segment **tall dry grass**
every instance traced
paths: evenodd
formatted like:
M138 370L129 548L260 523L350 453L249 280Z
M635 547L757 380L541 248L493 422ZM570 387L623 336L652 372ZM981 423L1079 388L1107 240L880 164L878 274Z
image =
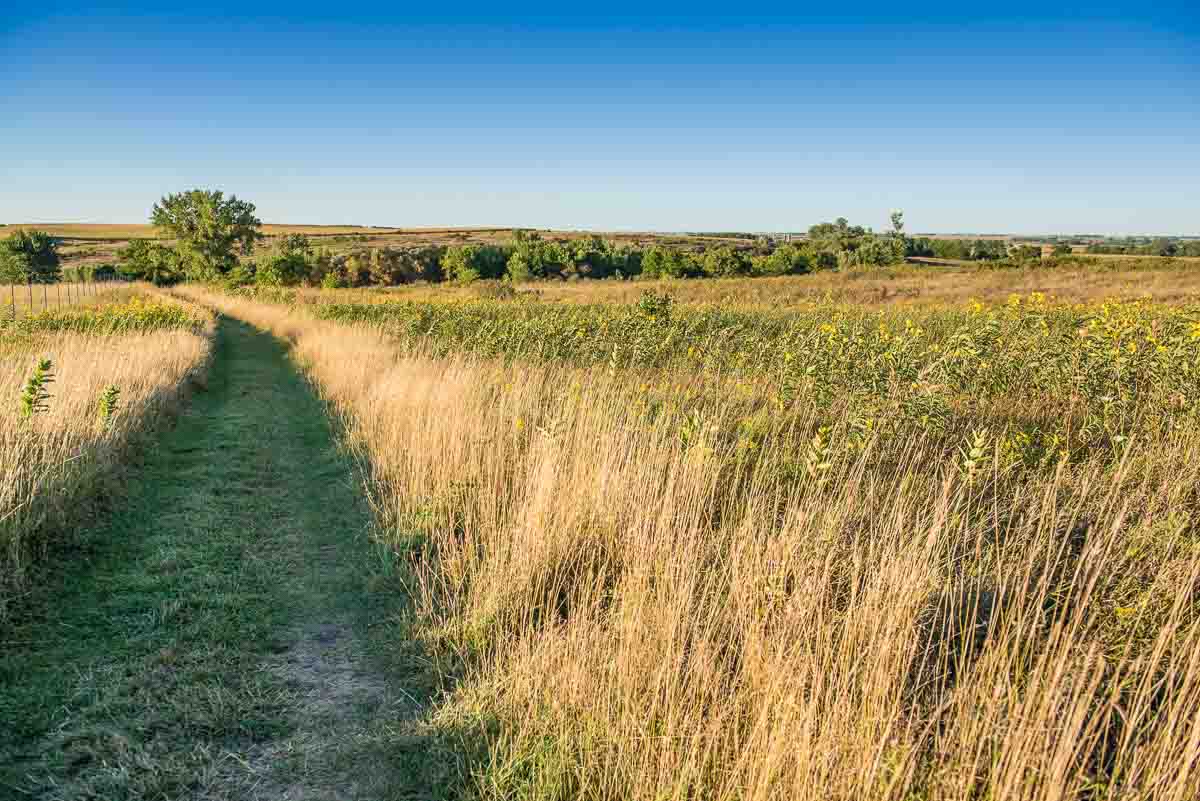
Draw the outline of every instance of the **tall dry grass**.
M115 488L114 476L130 446L139 441L165 415L174 412L189 382L202 380L211 351L214 320L203 330L165 330L120 334L77 333L9 334L0 343L0 526L0 620L23 590L49 547L63 544L68 526L86 520L94 509L94 500ZM53 381L46 388L49 395L44 411L25 415L19 398L41 359L51 360ZM109 386L118 389L115 410L106 416L99 410L101 396Z
M1200 797L1200 543L1195 522L1200 436L1192 425L1108 454L1031 471L1009 470L996 451L978 455L931 432L849 446L818 428L837 408L819 410L802 396L781 412L709 378L431 358L372 329L313 321L301 311L214 296L221 309L285 336L371 460L374 496L389 543L412 558L425 633L446 670L464 665L461 679L435 721L443 730L488 743L471 768L473 788L483 797L637 799L1146 799L1184 801Z
M1195 302L1200 296L1200 273L1194 260L1147 257L1122 261L1088 257L1090 262L1006 269L971 266L904 265L892 268L778 277L616 281L538 281L515 285L544 301L564 303L631 303L648 289L670 292L679 303L772 308L777 309L833 300L873 307L923 307L978 299L984 302L1003 302L1013 294L1026 296L1035 291L1069 302L1087 302L1112 298L1135 299L1148 298L1158 302ZM471 300L487 295L491 282L461 285L451 283L411 285L383 289L301 290L301 296L309 301L356 302Z
M26 317L44 312L71 307L91 306L111 302L114 298L127 297L140 292L147 292L150 284L123 282L63 282L54 284L18 285L0 283L0 320Z

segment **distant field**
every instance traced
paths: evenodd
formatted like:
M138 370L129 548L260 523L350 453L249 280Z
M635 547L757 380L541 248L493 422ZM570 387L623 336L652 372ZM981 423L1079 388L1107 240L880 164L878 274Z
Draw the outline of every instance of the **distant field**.
M822 302L850 303L874 308L895 306L922 307L978 301L1002 303L1013 295L1039 293L1063 302L1089 302L1115 298L1126 300L1149 299L1162 303L1183 304L1200 302L1200 271L1186 259L1145 258L1115 262L1085 260L1048 269L1036 264L1023 268L995 269L979 263L926 260L874 271L824 272L799 276L618 281L579 281L545 280L520 284L520 297L558 304L635 303L647 289L669 293L676 303L781 309L803 307ZM447 282L331 291L315 289L300 290L311 299L353 298L354 302L365 303L398 300L422 302L479 300L495 293L494 281L463 285Z
M1093 258L1102 259L1131 260L1153 258L1169 258L1179 262L1194 263L1200 263L1200 257L1194 256L1172 256L1168 257L1158 256L1149 256L1138 254L1107 254L1087 253L1086 255ZM1082 249L1076 251L1082 253Z
M141 238L153 238L157 236L156 229L151 224L100 224L78 223L19 223L0 227L0 238L20 229L42 230L54 236L70 239L115 240L125 240ZM398 232L402 229L376 228L361 226L310 225L265 224L262 231L267 235L304 234L312 236L369 234L374 235Z

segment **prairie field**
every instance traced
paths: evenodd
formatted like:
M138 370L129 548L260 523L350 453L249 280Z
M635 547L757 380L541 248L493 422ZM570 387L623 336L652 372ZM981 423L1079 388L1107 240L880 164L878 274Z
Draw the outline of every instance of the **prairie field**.
M6 167L0 199L0 801L1200 801L1200 18L1189 3L1042 3L671 8L647 4L445 7L186 3L161 14L106 3L25 5L0 32Z
M724 306L721 282L652 290L633 301L621 285L484 300L454 291L216 293L187 288L186 296L283 338L340 421L364 468L379 541L403 566L396 577L415 600L404 630L420 643L440 689L424 724L446 748L466 755L451 773L467 795L486 798L1191 799L1200 793L1200 548L1196 540L1200 319L1195 302L1098 299L1063 300L1036 293L963 302L958 287L930 282L948 299L922 304L813 300Z
M186 282L169 289L129 283L0 322L0 538L0 623L9 647L0 658L0 788L47 798L730 799L1192 801L1200 792L1200 287L1185 262L1147 258L1112 269L1093 259L1039 266L942 268L907 265L770 278L456 282L348 289Z
M1005 302L1011 296L1037 293L1065 301L1150 299L1177 304L1200 302L1200 270L1186 258L1126 257L1124 262L1105 262L1103 257L1087 256L1065 265L1050 268L1035 266L999 269L966 265L934 267L914 263L852 273L820 273L798 276L711 279L698 281L663 280L615 281L533 281L520 287L526 298L581 304L635 302L646 289L669 292L676 303L777 308L819 302L840 302L873 307L920 306L977 301ZM451 284L415 284L339 295L363 302L386 300L472 300L488 298L498 287L492 282L459 286ZM308 290L305 297L322 298L320 291Z
M0 323L0 460L5 468L0 483L0 623L5 619L9 606L46 565L44 561L71 545L64 532L90 517L98 501L117 487L121 464L131 446L152 432L159 420L176 409L190 381L200 380L209 357L214 320L209 313L159 295L146 286L89 298L89 305L34 314Z

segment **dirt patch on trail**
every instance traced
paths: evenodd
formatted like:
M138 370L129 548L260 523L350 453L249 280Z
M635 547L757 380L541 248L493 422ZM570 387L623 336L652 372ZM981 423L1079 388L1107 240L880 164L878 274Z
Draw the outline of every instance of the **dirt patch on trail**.
M352 632L347 626L326 623L310 628L278 663L267 667L298 692L297 714L307 722L327 721L332 722L346 721L369 708L372 713L386 702L386 684L364 666Z
M372 726L381 720L400 721L413 716L416 706L403 697L395 698L386 684L370 666L352 628L341 623L327 622L308 626L300 632L294 644L262 668L284 683L290 693L291 733L279 739L258 744L242 754L228 753L219 776L213 776L200 798L211 799L241 798L256 801L354 801L379 798L378 791L392 784L386 763L365 758L375 734Z

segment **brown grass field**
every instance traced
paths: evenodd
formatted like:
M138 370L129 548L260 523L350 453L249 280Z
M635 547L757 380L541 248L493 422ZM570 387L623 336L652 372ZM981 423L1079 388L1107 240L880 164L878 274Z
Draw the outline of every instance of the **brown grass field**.
M538 281L519 285L527 298L560 303L632 303L648 290L667 292L679 303L781 308L831 301L874 307L893 306L929 306L970 301L1003 302L1011 296L1037 292L1068 302L1113 298L1128 299L1145 298L1163 302L1183 303L1200 301L1200 271L1188 260L1145 257L1139 262L1109 267L1100 262L1056 268L991 269L970 265L937 266L914 264L887 269L845 273L831 272L773 278L748 278L642 281ZM486 282L473 285L427 284L339 291L303 290L310 298L350 298L357 302L418 301L467 301L487 297L493 286Z
M411 562L422 639L433 663L455 677L429 728L477 756L464 775L478 798L959 800L1131 799L1193 801L1200 793L1200 556L1194 519L1200 434L1188 395L1200 334L1191 312L1197 283L1142 275L940 271L918 276L815 276L769 281L675 283L682 316L628 325L629 299L645 285L612 283L540 285L541 299L482 302L490 321L464 342L490 339L501 352L520 329L503 322L553 301L600 303L612 326L564 336L613 337L613 358L585 367L538 355L560 335L541 327L530 355L496 359L445 350L410 328L321 319L320 303L419 297L467 313L479 300L456 288L316 293L291 306L186 289L188 295L287 340L364 455L382 540ZM688 327L727 302L762 310L761 327L743 317L727 334L748 342L745 360L705 361L727 341ZM777 385L771 344L779 296L793 297L792 324L808 338L781 358L803 379ZM616 367L617 354L686 332L693 338L674 346L686 366ZM889 281L913 282L929 306L859 310L898 302L872 295ZM1034 285L1088 303L1068 304L1040 296L1000 298ZM1154 286L1162 303L1098 299ZM878 373L878 386L853 391L864 375ZM813 289L840 299L808 304ZM996 304L962 303L970 296L995 296Z

